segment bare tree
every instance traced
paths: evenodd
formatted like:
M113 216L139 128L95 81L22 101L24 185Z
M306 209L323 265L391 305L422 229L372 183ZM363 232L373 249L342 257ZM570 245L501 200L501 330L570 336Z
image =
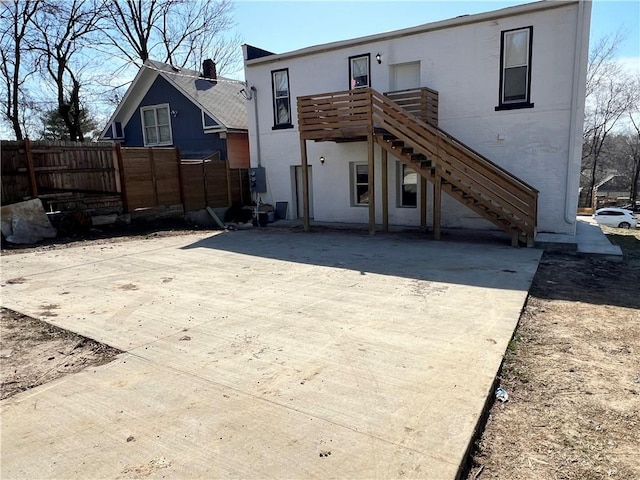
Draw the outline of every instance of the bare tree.
M30 75L36 72L31 61L25 66L23 60L29 27L41 3L41 0L14 0L10 2L4 2L0 7L0 71L3 76L3 92L2 99L3 115L6 121L10 123L17 140L22 140L24 136L24 125L25 109L29 104L25 85Z
M624 37L619 31L616 35L605 37L594 45L590 53L588 67L585 106L585 122L583 134L584 141L583 156L583 169L589 169L589 182L587 194L588 204L592 203L598 163L602 155L607 139L618 123L628 112L637 93L634 89L632 80L619 63L615 61L616 49Z
M139 66L150 57L180 67L199 65L205 55L210 53L221 71L237 63L234 59L234 49L237 59L239 42L235 37L231 39L225 36L234 25L231 14L233 9L232 0L128 0L124 1L110 0L105 7L109 20L109 26L104 30L111 48L118 50L122 58Z
M53 0L45 0L33 20L33 25L40 34L37 40L33 43L32 48L39 53L38 61L46 75L53 81L59 115L69 132L69 138L73 141L84 141L82 125L83 107L81 102L82 74L87 62L86 54L93 35L100 30L100 22L103 17L102 1L96 0L71 0L60 2Z
M640 192L638 191L640 179L640 99L637 95L634 100L633 107L629 113L629 117L632 127L632 131L628 138L627 147L628 157L631 164L631 175L630 198L632 207L634 208ZM636 91L640 89L640 79L636 83Z

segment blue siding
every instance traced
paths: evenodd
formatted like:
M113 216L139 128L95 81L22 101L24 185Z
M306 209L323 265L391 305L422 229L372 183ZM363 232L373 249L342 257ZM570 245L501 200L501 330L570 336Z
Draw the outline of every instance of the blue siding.
M170 111L177 111L177 116L171 116L171 122L173 146L178 147L182 158L203 158L216 151L220 151L222 159L227 160L226 140L220 139L219 134L205 134L203 131L201 110L163 78L158 76L130 119L124 129L125 139L122 145L133 147L144 146L140 109L142 107L168 103Z

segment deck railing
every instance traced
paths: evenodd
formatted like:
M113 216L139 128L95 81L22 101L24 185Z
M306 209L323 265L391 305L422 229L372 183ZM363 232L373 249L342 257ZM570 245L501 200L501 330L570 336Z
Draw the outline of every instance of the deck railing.
M423 89L426 93L410 90L383 95L370 88L298 97L298 117L301 140L334 140L364 136L380 130L387 132L431 161L435 172L454 190L460 191L477 204L482 204L486 210L508 221L512 227L533 238L537 216L537 190L436 126L437 120L437 92L429 89ZM431 173L421 172L426 178Z

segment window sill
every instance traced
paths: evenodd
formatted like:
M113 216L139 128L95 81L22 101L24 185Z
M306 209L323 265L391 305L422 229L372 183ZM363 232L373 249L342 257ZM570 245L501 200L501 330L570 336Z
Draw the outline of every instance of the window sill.
M164 143L158 143L148 144L146 143L145 142L144 147L162 147L173 146L173 143L171 142L166 143L166 142Z
M293 124L283 124L279 125L276 125L272 127L272 130L277 130L290 129L294 128Z
M513 110L516 109L533 108L535 104L527 102L526 102L522 102L520 103L502 104L495 107L495 111Z

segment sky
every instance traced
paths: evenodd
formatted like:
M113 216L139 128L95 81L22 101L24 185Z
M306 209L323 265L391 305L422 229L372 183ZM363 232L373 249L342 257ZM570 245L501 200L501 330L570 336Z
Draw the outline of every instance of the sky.
M447 19L466 14L480 13L530 2L526 0L513 1L509 0L495 1L434 1L416 0L410 1L332 0L316 1L296 0L282 1L260 0L236 0L235 16L238 32L245 43L276 53L282 53L310 46L411 27L430 22ZM598 39L607 34L614 34L620 27L626 32L626 39L620 46L618 54L625 63L640 74L640 2L636 0L594 0L591 21L591 39ZM237 72L234 77L243 79L243 72Z

